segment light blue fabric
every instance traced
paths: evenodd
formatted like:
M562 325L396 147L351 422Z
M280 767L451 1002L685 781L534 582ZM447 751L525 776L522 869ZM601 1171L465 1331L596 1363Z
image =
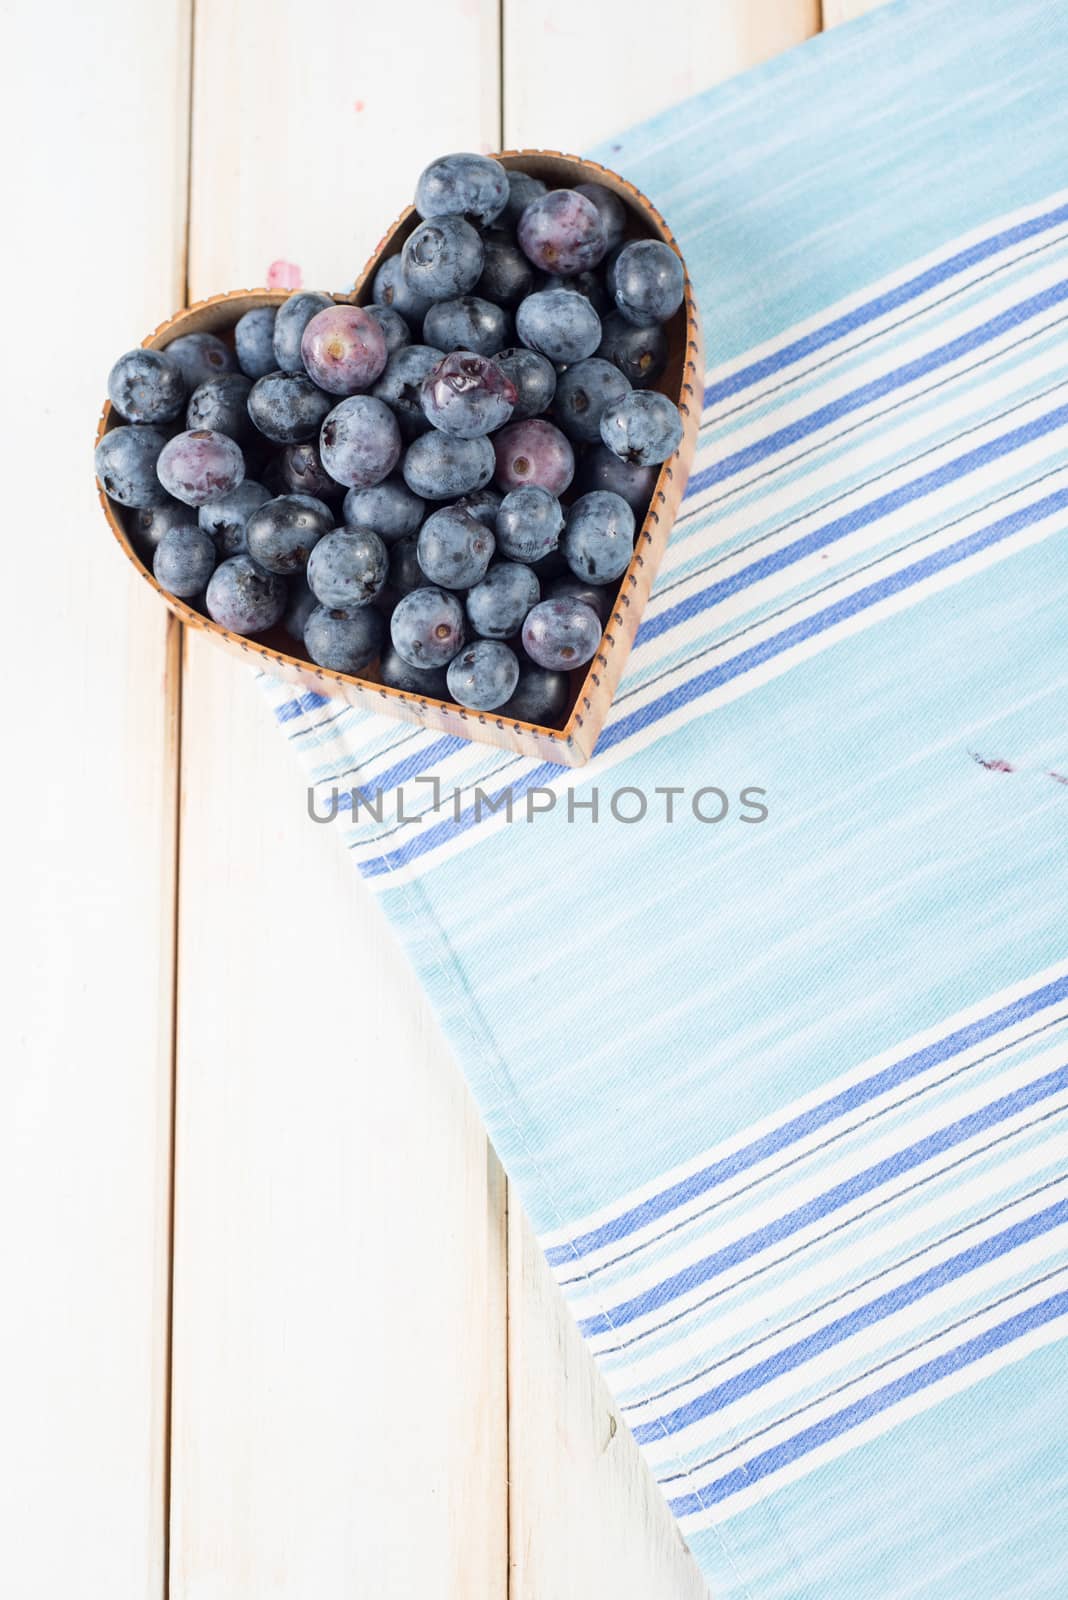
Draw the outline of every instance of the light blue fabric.
M1050 0L918 0L890 5L595 151L651 195L678 234L704 315L709 371L698 458L660 577L593 763L573 774L269 686L283 733L304 756L320 799L341 789L342 838L405 940L577 1317L717 1596L754 1600L1038 1600L1068 1594L1068 141L1064 112L1068 9ZM478 787L516 798L517 820L479 813ZM697 820L692 796L715 787L727 798L722 822ZM376 818L346 792L404 791ZM642 822L613 819L612 795L648 800ZM531 789L551 797L553 810L520 820ZM677 820L664 821L664 788L679 791Z

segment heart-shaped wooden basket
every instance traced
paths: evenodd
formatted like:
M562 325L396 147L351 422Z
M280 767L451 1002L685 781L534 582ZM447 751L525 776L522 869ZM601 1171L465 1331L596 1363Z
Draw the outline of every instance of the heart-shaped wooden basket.
M367 677L355 677L322 668L292 653L294 643L280 627L251 639L234 635L161 588L139 554L122 508L100 491L101 504L114 535L135 568L185 624L205 631L222 646L294 684L436 730L566 766L580 766L589 759L605 721L680 502L695 449L702 406L703 366L700 325L689 278L683 305L667 326L670 360L655 386L678 404L685 428L678 451L661 468L636 537L634 555L621 581L597 654L588 665L572 674L574 693L558 728L537 726L400 691L375 681L373 667ZM507 151L495 157L507 167L519 167L554 187L571 187L581 182L598 182L618 194L629 210L632 237L658 237L678 251L669 227L647 198L621 176L595 163L551 151ZM290 291L237 290L205 300L177 313L143 341L145 347L161 349L180 334L206 330L225 338L241 315L255 307L281 304ZM382 261L397 253L420 218L408 207L389 230L366 265L352 294L333 297L340 302L369 303L373 278ZM105 403L96 438L121 421Z

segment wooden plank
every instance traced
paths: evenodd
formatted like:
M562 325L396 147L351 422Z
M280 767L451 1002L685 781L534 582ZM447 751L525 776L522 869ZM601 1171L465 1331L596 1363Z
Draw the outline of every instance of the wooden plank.
M302 778L248 674L202 638L187 639L185 667L176 1249L172 1591L177 1600L291 1600L345 1594L453 1600L504 1595L507 1550L504 1184L475 1111L403 956L329 830L307 822ZM404 9L205 0L197 14L191 287L194 295L260 281L276 257L300 264L306 285L345 286L410 193L422 164L445 147L490 147L497 142L496 7L478 0L458 11L423 0Z
M885 0L823 0L822 9L822 25L825 30L841 23L852 20L873 10L887 1Z
M18 227L8 241L25 279L5 333L5 365L19 380L2 391L4 437L19 439L18 470L9 478L8 605L5 623L10 661L29 668L6 699L10 752L4 834L4 900L19 913L5 974L17 953L18 980L5 991L0 1141L0 1257L5 1267L0 1401L5 1459L0 1496L0 1593L30 1600L77 1594L87 1600L159 1600L164 1585L168 1243L178 632L114 545L97 502L89 453L111 363L155 326L182 295L184 253L189 21L186 0L102 0L62 15L25 3L9 8L0 124Z
M597 142L799 42L820 30L820 0L659 0L652 12L634 2L607 12L600 0L543 0L539 5L504 0L505 135L509 146L548 148L581 154Z

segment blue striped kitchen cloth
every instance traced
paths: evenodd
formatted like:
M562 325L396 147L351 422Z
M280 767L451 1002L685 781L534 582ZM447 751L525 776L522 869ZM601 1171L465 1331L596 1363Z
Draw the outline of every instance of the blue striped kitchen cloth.
M1068 119L1068 7L1051 0L918 0L893 5L682 106L594 152L649 193L674 227L696 283L710 362L698 458L659 580L594 761L573 773L267 684L280 726L309 765L320 815L339 803L337 830L406 942L581 1327L716 1596L728 1600L1065 1600L1068 1584Z

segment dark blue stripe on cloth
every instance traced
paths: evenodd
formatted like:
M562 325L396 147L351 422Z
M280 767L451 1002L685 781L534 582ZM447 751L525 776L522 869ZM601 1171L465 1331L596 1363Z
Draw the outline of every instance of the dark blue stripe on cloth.
M921 378L1068 299L1068 281L1062 281L1017 304L967 332L911 361L866 383L692 475L687 488L687 497L737 474L884 396Z
M892 311L1003 250L1049 230L1068 219L1068 204L1004 230L959 252L894 288L860 305L823 326L747 365L729 376L710 385L705 390L704 403L707 408L738 393Z
M468 741L451 736L445 736L430 745L417 751L376 775L367 777L366 784L361 784L357 773L357 780L344 795L339 796L339 809L351 808L351 787L362 788L368 798L380 791L389 789L422 775L432 775L434 763L448 759L452 756L470 747ZM324 784L330 782L329 777L318 781Z
M637 1443L642 1444L664 1437L710 1415L735 1400L749 1394L841 1342L976 1269L1068 1221L1068 1201L1061 1201L978 1243L940 1263L733 1376L659 1418L631 1427Z
M667 1304L876 1189L962 1143L974 1135L1009 1118L1068 1087L1068 1066L1062 1066L859 1172L758 1229L744 1235L605 1312L582 1320L578 1326L587 1337L608 1334Z
M328 703L329 698L311 690L302 695L277 707L275 711L276 719L281 723L285 723L322 706Z
M1068 1292L1062 1292L1030 1307L864 1397L750 1459L742 1465L696 1491L670 1500L668 1505L676 1517L693 1515L732 1496L942 1379L1007 1346L1023 1336L1068 1314Z

